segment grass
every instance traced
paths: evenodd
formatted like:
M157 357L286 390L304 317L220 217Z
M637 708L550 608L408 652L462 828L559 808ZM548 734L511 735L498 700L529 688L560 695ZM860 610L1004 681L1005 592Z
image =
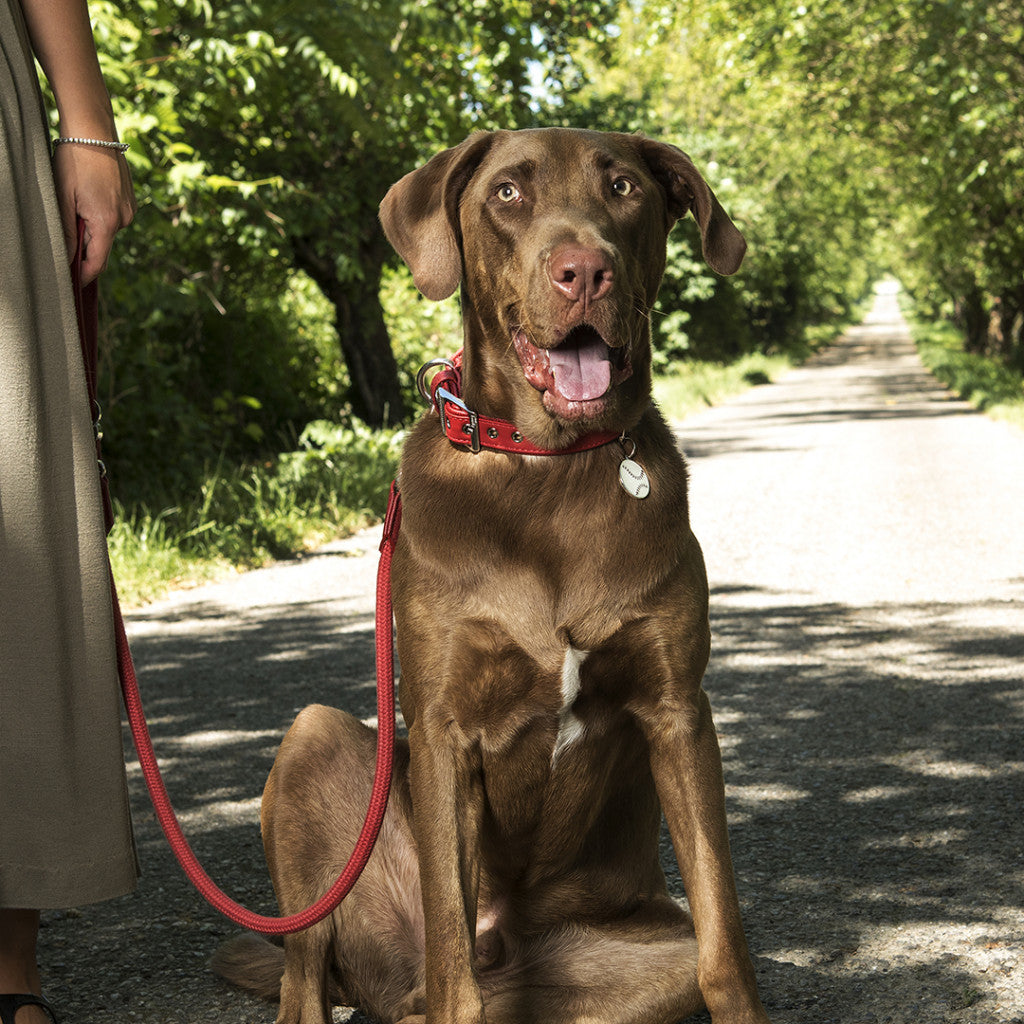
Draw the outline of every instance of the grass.
M172 588L193 586L212 581L232 571L230 560L201 552L182 549L181 530L177 528L180 509L167 509L155 514L142 510L127 513L121 506L115 505L116 520L108 538L108 548L121 603L128 607L146 604L161 597Z
M653 381L654 398L668 420L678 420L693 412L717 404L754 386L772 382L793 366L798 365L835 341L851 322L857 322L867 307L866 303L855 311L851 319L828 324L807 325L799 339L791 339L786 354L749 353L730 363L715 361L684 361L674 364L669 371L656 374Z
M699 409L714 405L755 385L769 383L793 365L788 357L780 355L769 356L754 353L741 357L736 363L692 362L679 363L669 374L656 377L653 386L655 399L668 420L678 420Z
M256 465L237 467L213 466L192 501L159 511L117 508L117 520L107 542L121 601L127 607L149 603L173 589L199 585L243 568L250 568L295 555L363 527L383 515L390 483L396 473L402 436L398 431L373 431L365 427L317 422L306 427L297 450Z
M1024 430L1024 374L1010 369L993 359L964 351L963 337L953 325L947 322L930 322L911 317L910 321L913 338L924 363L932 373L958 395L993 417L1005 420Z

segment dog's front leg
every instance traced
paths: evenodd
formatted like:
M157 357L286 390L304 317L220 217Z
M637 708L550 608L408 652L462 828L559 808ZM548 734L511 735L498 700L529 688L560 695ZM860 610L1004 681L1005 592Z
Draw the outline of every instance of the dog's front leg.
M425 923L426 1024L484 1024L483 1000L472 969L479 875L479 830L483 807L483 791L480 764L473 745L455 722L438 712L418 715L410 731L411 775L414 826L417 840Z
M692 915L698 943L698 983L714 1024L767 1024L768 1018L757 995L756 983L741 920L727 833L721 756L707 696L698 681L680 696L678 689L671 700L664 700L644 721L655 784L669 828Z

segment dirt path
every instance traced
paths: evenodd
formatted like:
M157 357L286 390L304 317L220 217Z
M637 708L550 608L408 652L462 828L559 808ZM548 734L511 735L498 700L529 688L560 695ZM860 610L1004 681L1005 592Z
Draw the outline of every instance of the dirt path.
M722 738L735 862L762 992L775 1024L1024 1024L1024 697L1024 434L988 420L953 400L921 369L890 295L882 295L868 322L805 368L680 424L680 440L692 463L691 510L711 578L715 649L707 681ZM169 788L200 858L233 896L263 912L274 911L256 825L259 792L281 735L297 709L315 699L373 715L372 599L377 537L370 533L313 556L175 597L129 618L146 708ZM273 1021L273 1009L224 987L205 969L208 955L234 929L195 897L163 844L132 757L128 759L144 878L133 897L47 918L42 940L47 987L67 1024Z

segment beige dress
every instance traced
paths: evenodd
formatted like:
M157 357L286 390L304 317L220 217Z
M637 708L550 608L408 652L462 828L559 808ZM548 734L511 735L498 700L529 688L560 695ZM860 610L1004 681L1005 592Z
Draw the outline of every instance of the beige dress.
M48 140L37 77L18 0L0 0L0 907L57 908L98 901L131 891L137 876L122 752L120 705L98 475L66 253L50 168Z

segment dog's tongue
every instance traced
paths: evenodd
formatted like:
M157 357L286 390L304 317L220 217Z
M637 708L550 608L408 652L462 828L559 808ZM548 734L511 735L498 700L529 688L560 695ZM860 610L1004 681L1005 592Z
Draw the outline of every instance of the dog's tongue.
M607 393L611 380L610 350L598 334L589 332L578 344L548 350L551 371L554 379L554 389L568 401L579 402L598 398Z

